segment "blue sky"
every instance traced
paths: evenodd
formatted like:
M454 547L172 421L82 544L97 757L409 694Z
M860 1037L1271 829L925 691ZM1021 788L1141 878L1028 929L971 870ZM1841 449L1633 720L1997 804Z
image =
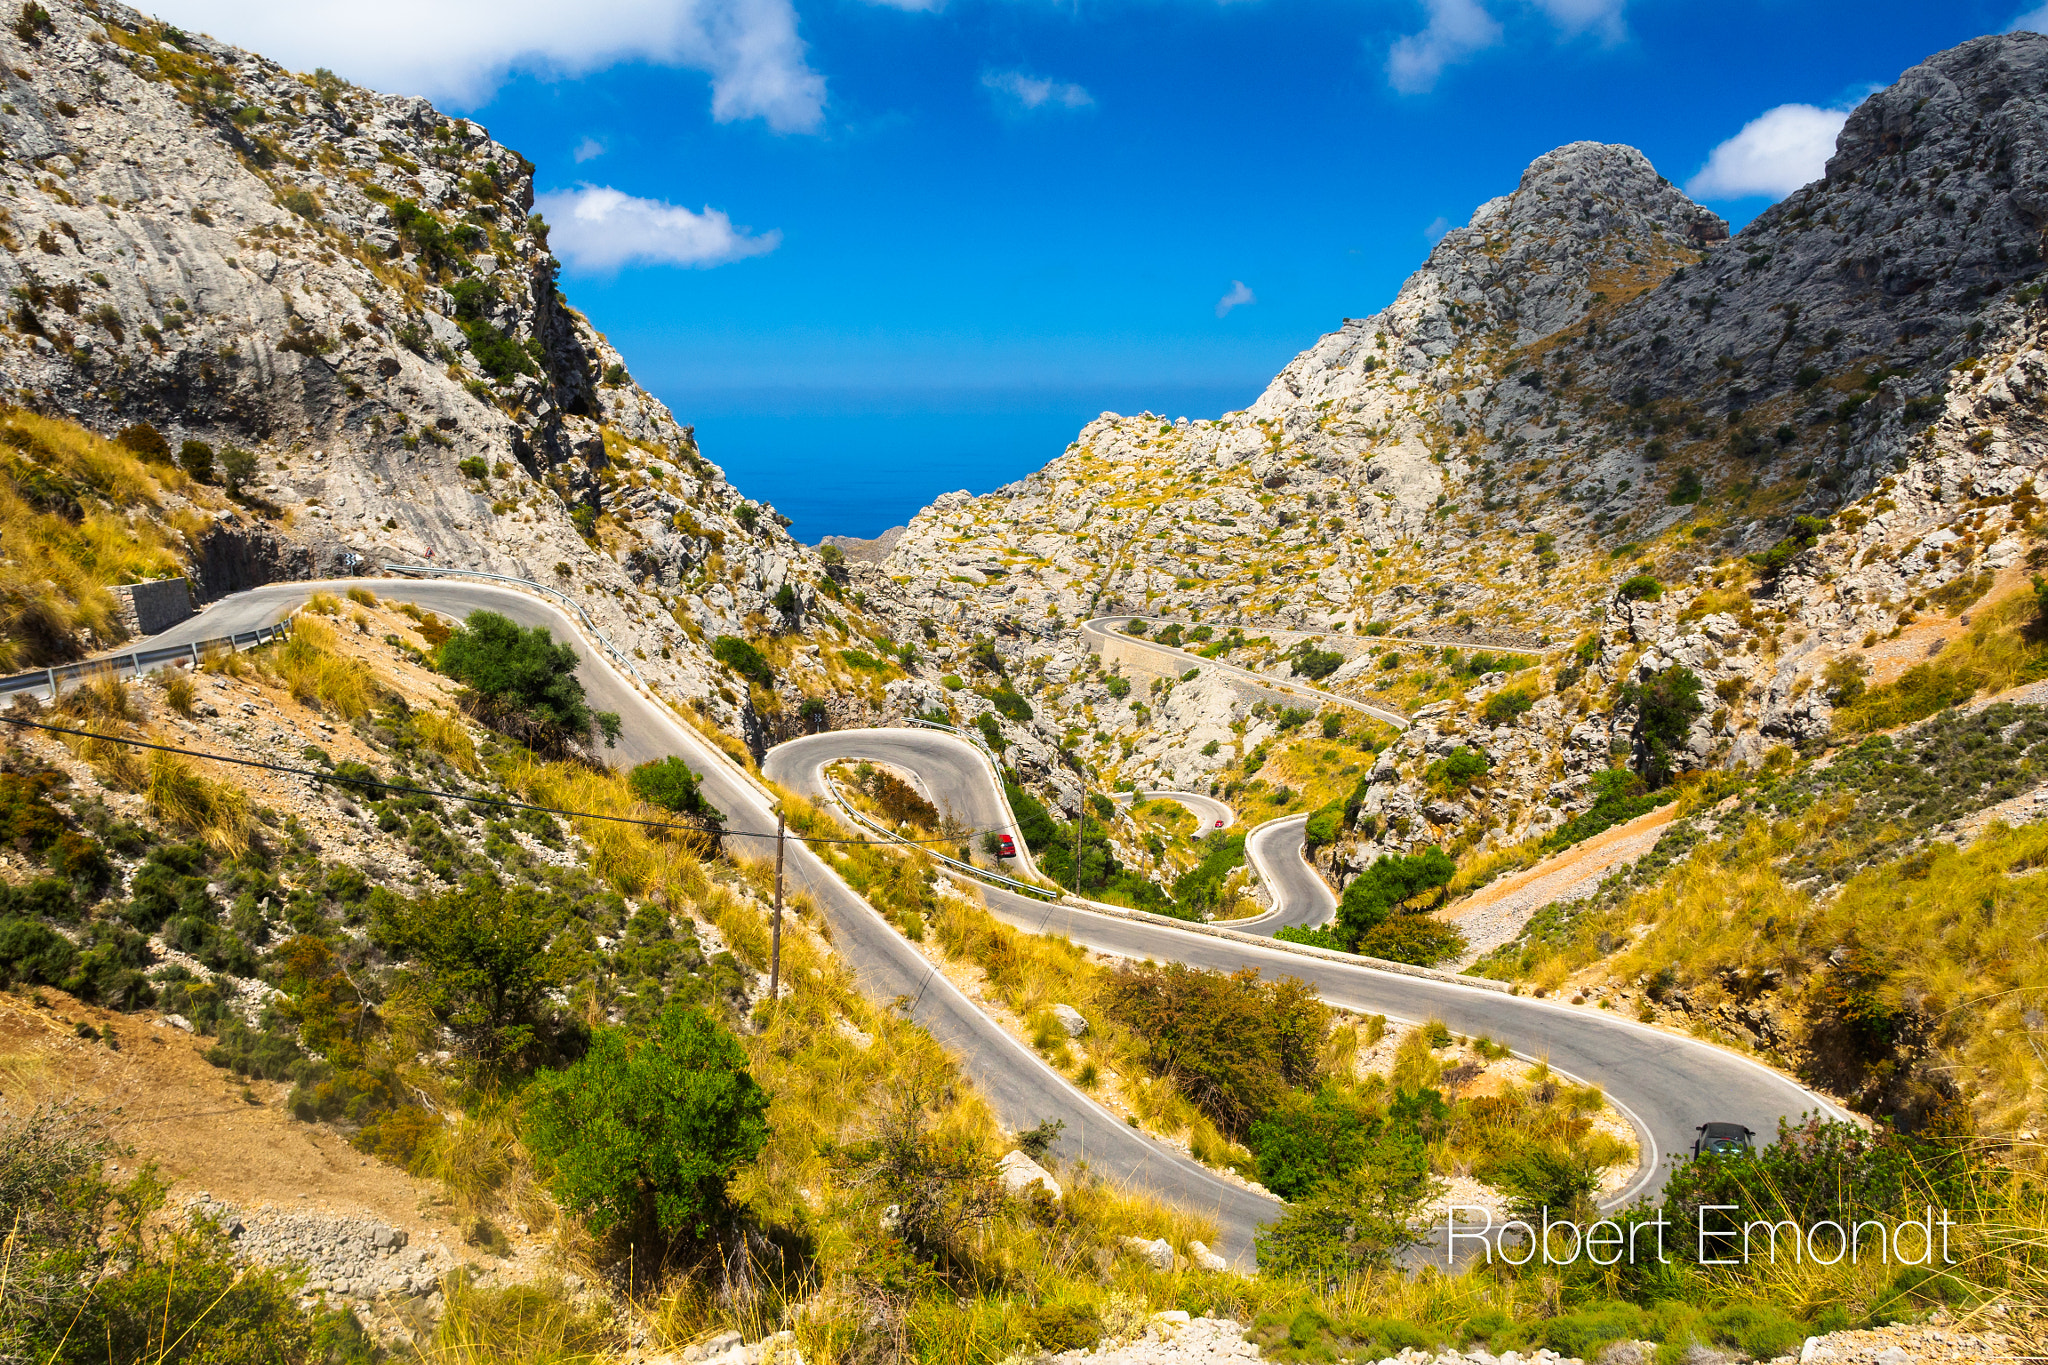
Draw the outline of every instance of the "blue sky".
M1509 188L1535 155L1577 138L1629 143L1737 225L1814 172L1847 106L1933 51L2031 19L2013 4L1634 0L1068 0L585 0L568 8L552 0L164 0L163 15L307 69L322 64L366 85L428 94L532 158L570 294L741 486L794 516L798 535L873 534L953 487L982 491L1041 466L1102 409L1208 416L1249 403L1290 357L1340 320L1383 307L1441 229Z

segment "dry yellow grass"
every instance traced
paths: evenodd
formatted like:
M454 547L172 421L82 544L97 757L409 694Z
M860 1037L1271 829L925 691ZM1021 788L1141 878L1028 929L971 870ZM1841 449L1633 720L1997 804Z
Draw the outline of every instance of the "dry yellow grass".
M98 644L114 643L123 638L110 585L178 575L206 522L188 509L170 507L171 493L211 506L217 500L172 466L152 464L73 423L10 409L0 412L0 538L8 547L6 562L0 564L0 667L15 667L78 657L86 630Z

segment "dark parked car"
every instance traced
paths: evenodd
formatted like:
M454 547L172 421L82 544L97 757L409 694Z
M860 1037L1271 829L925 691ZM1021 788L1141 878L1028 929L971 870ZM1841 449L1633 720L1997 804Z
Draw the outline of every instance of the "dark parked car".
M1752 1154L1754 1131L1740 1124L1721 1122L1710 1122L1698 1126L1698 1134L1693 1145L1694 1158L1707 1154Z

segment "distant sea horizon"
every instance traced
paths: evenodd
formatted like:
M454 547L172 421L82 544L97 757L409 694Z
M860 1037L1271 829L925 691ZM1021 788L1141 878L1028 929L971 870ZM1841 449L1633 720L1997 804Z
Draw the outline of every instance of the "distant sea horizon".
M1235 383L1140 384L1107 380L1100 388L911 392L872 390L690 390L656 384L655 391L683 424L695 426L699 448L746 497L769 504L792 521L790 534L809 545L830 534L868 539L907 522L939 496L960 489L979 495L1029 475L1061 455L1085 425L1105 411L1211 418L1249 406L1271 380L1267 377Z

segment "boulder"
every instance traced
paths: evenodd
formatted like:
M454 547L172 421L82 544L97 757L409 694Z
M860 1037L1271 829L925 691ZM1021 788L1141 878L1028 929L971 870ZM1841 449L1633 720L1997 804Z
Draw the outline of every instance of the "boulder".
M1172 1270L1176 1262L1176 1255L1171 1243L1164 1239L1151 1240L1136 1236L1127 1236L1122 1239L1123 1246L1156 1269L1166 1271Z
M1014 1196L1025 1196L1036 1186L1044 1189L1055 1202L1063 1199L1063 1191L1058 1181L1032 1158L1020 1150L1012 1150L999 1161L997 1169L1005 1191Z
M1057 1004L1052 1007L1052 1012L1060 1022L1069 1038L1080 1038L1087 1034L1090 1026L1085 1018L1071 1005Z

